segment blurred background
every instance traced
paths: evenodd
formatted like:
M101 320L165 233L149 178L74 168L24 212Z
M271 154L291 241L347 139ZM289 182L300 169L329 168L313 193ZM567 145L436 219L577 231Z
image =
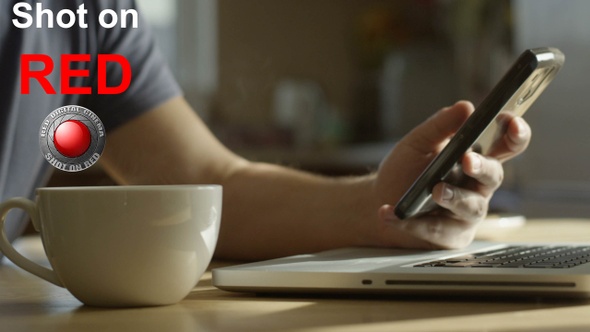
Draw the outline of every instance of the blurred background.
M559 47L566 55L566 66L525 117L533 129L533 140L526 154L506 164L507 176L503 188L494 198L494 209L523 213L529 217L590 217L590 157L586 152L590 144L590 115L584 102L590 69L590 24L587 18L590 2L582 0L561 1L541 0L256 0L241 1L220 0L139 0L138 4L150 22L158 42L189 101L223 143L249 159L278 163L329 175L350 175L375 170L381 159L400 137L437 110L460 99L468 99L478 104L525 48L548 46ZM99 170L89 174L55 174L53 182L63 184L107 181Z

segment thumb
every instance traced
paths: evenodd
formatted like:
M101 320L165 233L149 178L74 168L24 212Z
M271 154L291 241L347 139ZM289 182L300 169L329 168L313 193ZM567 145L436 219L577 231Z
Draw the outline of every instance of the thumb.
M428 152L438 148L440 144L454 134L474 111L474 107L472 103L467 101L460 101L451 106L441 109L425 121L411 131L405 139L410 145L423 151Z

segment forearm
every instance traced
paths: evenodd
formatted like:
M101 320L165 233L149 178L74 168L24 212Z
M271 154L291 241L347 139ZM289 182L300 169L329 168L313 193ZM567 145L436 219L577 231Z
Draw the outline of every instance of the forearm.
M248 162L230 152L217 141L182 98L175 98L130 122L108 135L108 143L101 159L105 168L114 179L123 184L219 183L223 185L224 197L221 232L217 252L217 256L235 259L257 259L345 246L363 244L362 239L367 240L369 225L364 221L377 219L378 201L374 195L372 176L352 178L327 178L278 166Z
M374 194L372 176L343 178L328 178L273 165L257 163L250 163L235 171L222 183L224 188L224 203L221 232L216 253L218 257L241 259L260 259L299 253L310 252L346 246L367 244L370 220L376 220L378 207Z

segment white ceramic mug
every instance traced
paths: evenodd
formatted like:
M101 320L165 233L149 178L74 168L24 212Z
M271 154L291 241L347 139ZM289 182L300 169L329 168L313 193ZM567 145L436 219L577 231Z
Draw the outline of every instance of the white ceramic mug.
M217 241L220 223L222 199L222 188L218 185L169 185L161 186L62 187L37 189L36 202L21 198L14 198L0 204L1 227L0 248L6 257L22 268L56 285L67 288L74 296L87 305L100 306L144 306L173 304L183 299L197 283L209 264ZM7 239L4 228L6 214L13 208L23 209L29 214L36 230L40 232L45 250L52 268L48 269L29 260L17 252Z

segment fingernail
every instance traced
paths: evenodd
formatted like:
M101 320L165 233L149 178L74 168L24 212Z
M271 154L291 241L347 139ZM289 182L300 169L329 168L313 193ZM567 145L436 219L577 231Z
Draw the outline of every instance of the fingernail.
M394 209L393 207L388 207L385 212L384 217L387 221L392 221L396 219L397 219L395 214Z
M471 154L470 159L471 157L472 167L472 171L475 173L479 173L480 170L482 165L482 162L479 156L475 154Z
M448 201L452 200L454 196L454 192L453 191L449 186L445 184L443 188L442 195L442 199L446 201Z
M518 117L517 119L516 117L517 128L518 126L518 132L516 138L519 142L521 142L525 140L526 136L526 126L524 121L522 118Z

